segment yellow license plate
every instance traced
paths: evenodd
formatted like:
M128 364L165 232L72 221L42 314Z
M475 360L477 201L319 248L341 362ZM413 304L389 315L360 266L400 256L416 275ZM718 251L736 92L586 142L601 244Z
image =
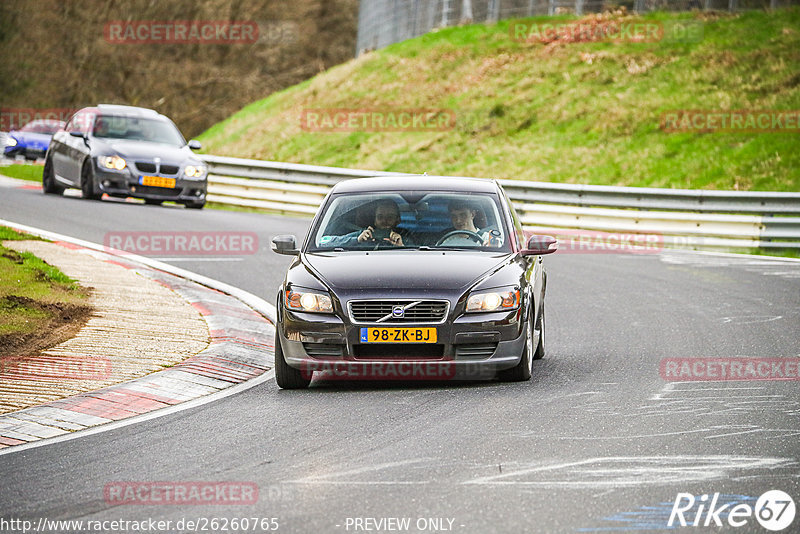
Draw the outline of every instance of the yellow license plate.
M173 178L169 178L154 176L142 176L140 181L141 185L150 186L169 188L175 188L176 180Z
M436 343L437 339L437 333L436 328L361 328L361 333L360 338L362 343Z

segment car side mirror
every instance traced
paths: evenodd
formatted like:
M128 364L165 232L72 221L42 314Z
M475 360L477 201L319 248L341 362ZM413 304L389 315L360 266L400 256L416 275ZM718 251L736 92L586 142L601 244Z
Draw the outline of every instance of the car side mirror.
M200 142L196 140L189 140L187 144L188 147L193 150L199 150L203 147L202 146Z
M296 239L294 235L280 235L273 238L272 243L272 249L275 253L287 255L296 255L300 253L297 247Z
M549 254L557 251L557 241L554 237L545 235L534 235L529 238L526 249L522 251L522 256Z
M86 146L89 147L89 143L88 134L85 133L80 131L70 131L69 134L70 136L78 138L81 138Z

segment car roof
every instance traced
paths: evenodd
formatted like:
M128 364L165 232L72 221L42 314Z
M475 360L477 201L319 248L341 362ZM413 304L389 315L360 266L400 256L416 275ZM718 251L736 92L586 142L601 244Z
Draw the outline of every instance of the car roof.
M167 118L152 109L131 106L104 104L99 104L96 108L99 113L105 115L136 117L159 118Z
M473 178L459 178L422 175L401 175L399 176L380 176L365 178L350 179L339 182L332 189L331 194L346 193L404 191L435 191L493 193L497 193L497 185L494 180Z

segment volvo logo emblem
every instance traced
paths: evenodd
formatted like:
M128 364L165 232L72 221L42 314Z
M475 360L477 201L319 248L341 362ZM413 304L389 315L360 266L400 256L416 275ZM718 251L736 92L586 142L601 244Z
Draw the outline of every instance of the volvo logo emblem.
M404 317L405 309L403 306L394 306L392 310L392 317L397 318L402 318Z

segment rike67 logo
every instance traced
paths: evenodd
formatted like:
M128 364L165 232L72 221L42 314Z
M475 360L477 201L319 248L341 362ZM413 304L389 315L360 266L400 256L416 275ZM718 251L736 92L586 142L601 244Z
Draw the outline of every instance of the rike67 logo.
M667 526L672 527L722 527L726 524L732 528L745 527L747 532L753 532L756 528L755 521L768 531L781 531L788 528L794 521L796 509L793 499L785 492L778 490L770 490L761 495L756 501L755 506L740 502L728 502L722 505L719 501L720 493L710 495L704 494L698 498L688 493L679 493L675 499Z

